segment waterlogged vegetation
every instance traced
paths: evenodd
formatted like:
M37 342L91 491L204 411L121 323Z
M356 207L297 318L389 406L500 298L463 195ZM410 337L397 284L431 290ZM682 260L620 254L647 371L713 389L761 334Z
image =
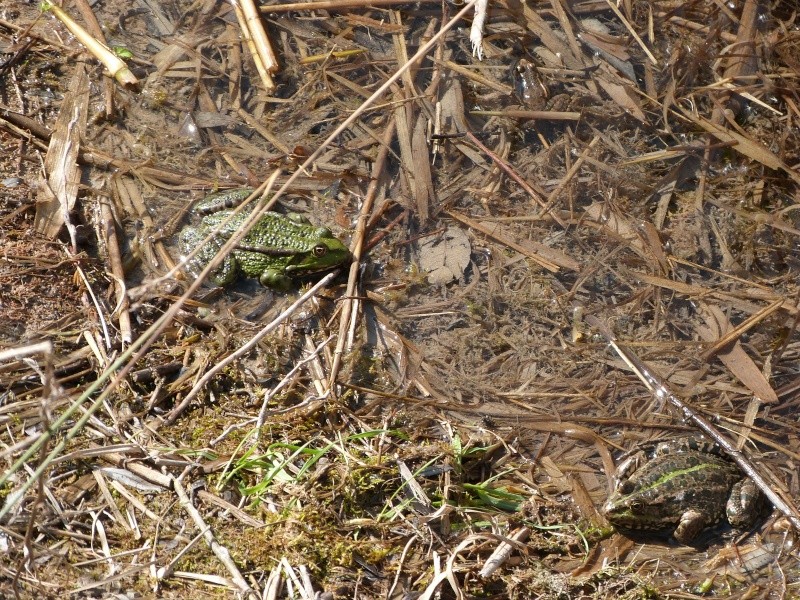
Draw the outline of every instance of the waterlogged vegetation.
M797 596L795 423L798 394L800 239L796 14L785 4L677 2L491 4L482 29L472 9L430 1L377 7L361 2L309 5L202 2L117 3L35 5L0 4L0 418L0 544L7 559L0 577L0 597L31 597L552 598L652 598L685 595Z

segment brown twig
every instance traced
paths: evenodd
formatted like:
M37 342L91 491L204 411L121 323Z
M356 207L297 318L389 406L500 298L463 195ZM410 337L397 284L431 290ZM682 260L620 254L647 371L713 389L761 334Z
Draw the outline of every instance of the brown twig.
M467 130L466 135L481 151L485 153L505 172L525 190L533 200L534 200L543 208L547 208L547 203L544 197L544 192L540 190L535 190L532 185L519 176L512 167L484 145L473 133ZM552 217L561 227L566 228L566 225L560 217L556 214L552 212Z
M360 303L357 293L358 274L365 249L365 240L368 223L374 200L378 190L381 176L384 172L386 161L390 151L390 145L395 136L396 128L396 120L392 119L386 128L378 154L372 170L372 175L358 219L351 247L353 258L349 273L347 289L340 319L339 335L330 372L330 389L334 389L333 384L337 379L342 363L343 354L352 348L354 341L354 331L356 326ZM346 335L349 330L350 334Z
M117 305L114 311L117 315L120 329L120 333L123 344L129 344L132 339L132 332L130 315L128 311L129 307L129 301L126 291L125 276L116 228L116 221L109 199L105 196L100 196L99 201L101 219L99 224L102 228L100 232L106 248L110 270L113 276Z
M268 13L280 13L296 11L321 10L345 10L353 8L360 8L365 6L365 0L324 0L319 2L299 2L293 3L264 5L260 7L261 12ZM401 0L369 0L368 6L400 6L408 3ZM420 3L441 4L440 0L419 0Z

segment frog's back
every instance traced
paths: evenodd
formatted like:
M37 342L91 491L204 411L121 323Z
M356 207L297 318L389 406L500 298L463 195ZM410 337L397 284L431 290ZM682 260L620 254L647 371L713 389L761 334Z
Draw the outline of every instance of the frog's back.
M685 511L695 510L704 515L708 523L719 522L725 515L725 505L733 483L742 477L734 464L722 457L707 453L690 451L680 452L651 461L638 470L617 491L612 503L613 507L611 515L618 525L634 529L660 529L679 523Z
M214 257L225 243L227 237L223 234L211 236L207 242L197 249L212 230L208 228L185 227L179 234L179 244L182 254L187 255L195 251L195 256L188 262L188 269L196 277ZM232 282L236 277L236 265L229 259L225 259L216 271L210 278L216 285L226 285Z
M247 277L258 277L268 268L280 270L297 261L299 257L307 255L319 244L320 238L336 239L328 229L314 226L307 222L296 220L289 216L273 212L265 212L241 241L234 253L239 268ZM225 239L229 238L242 227L249 216L247 212L236 214L227 209L205 217L204 222L210 229L220 227L220 237ZM221 226L227 219L231 219L226 225Z
M247 244L267 248L285 249L297 252L310 252L318 242L320 237L334 238L327 229L315 227L309 223L298 222L289 217L273 212L266 212L245 238Z
M631 476L630 483L643 497L650 499L667 498L672 505L677 505L683 508L696 505L710 503L719 507L720 517L724 512L724 500L727 496L734 481L741 478L737 468L730 461L712 454L696 452L679 452L671 456L663 458L659 461L652 461ZM721 503L716 501L722 499Z

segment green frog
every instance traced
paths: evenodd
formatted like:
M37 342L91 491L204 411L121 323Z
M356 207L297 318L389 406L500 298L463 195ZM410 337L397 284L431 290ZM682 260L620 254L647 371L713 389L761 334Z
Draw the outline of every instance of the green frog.
M239 274L258 279L262 285L284 291L291 287L294 279L300 276L330 269L345 263L351 257L347 247L325 227L316 227L300 215L293 213L286 215L268 211L260 218L232 252L208 278L216 285L224 286L233 282ZM251 211L235 214L230 208L240 203L253 192L249 189L239 189L210 195L197 205L196 210L205 215L198 226L188 226L180 231L179 240L181 252L187 255L201 244L204 238L213 233L212 237L187 264L189 269L195 276L210 262L227 240L240 229Z
M742 528L752 525L758 515L763 498L753 482L742 473L734 462L716 445L696 438L681 438L647 446L628 456L617 469L615 489L601 510L609 522L621 529L654 531L674 529L673 537L682 544L689 544L702 529L726 518L733 527Z

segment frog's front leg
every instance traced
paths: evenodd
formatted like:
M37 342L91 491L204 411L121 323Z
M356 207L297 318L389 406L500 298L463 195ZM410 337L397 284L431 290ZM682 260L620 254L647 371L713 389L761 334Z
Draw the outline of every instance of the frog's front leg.
M228 255L217 268L210 273L208 279L213 285L224 287L234 282L238 273L238 265L234 256Z
M281 291L286 291L292 288L292 281L283 271L275 269L266 269L260 274L259 279L260 283L264 286Z
M673 535L676 540L687 546L708 523L708 519L696 509L689 509L682 514L680 521Z

